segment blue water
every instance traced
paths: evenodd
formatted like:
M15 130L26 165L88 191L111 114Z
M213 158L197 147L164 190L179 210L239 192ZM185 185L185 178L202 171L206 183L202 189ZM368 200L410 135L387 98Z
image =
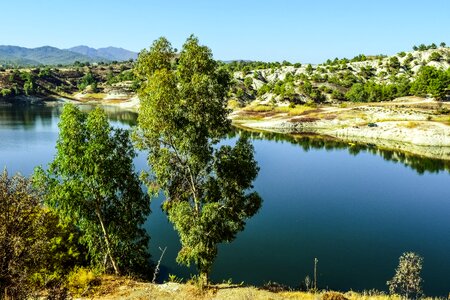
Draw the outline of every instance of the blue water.
M313 276L314 258L318 258L318 287L340 290L363 290L372 289L387 290L386 281L392 278L400 255L406 251L414 251L424 257L424 292L428 295L446 295L450 290L450 215L449 162L425 159L411 156L404 160L401 153L379 152L373 148L362 148L358 151L345 145L316 139L306 140L270 136L266 137L257 134L253 141L260 172L254 186L264 200L261 211L248 222L245 231L239 234L234 242L220 246L219 254L213 268L212 279L219 282L232 278L233 282L242 282L259 285L269 281L274 281L297 288L307 275ZM0 168L6 166L10 174L18 172L29 176L36 165L47 165L55 153L60 107L28 106L0 106ZM175 259L179 246L177 235L160 209L161 197L152 201L152 214L145 225L151 236L151 251L154 259L159 258L159 247L168 247L163 260L161 281L170 273L186 279L194 271L176 264ZM136 114L109 107L108 112L114 126L128 127L135 122ZM136 160L136 170L147 169L143 152ZM401 162L414 161L413 167ZM231 137L226 143L233 143L235 138Z

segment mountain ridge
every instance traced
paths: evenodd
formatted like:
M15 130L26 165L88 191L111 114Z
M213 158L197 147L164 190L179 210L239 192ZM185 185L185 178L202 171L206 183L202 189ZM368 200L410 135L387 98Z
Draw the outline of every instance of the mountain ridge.
M137 59L138 53L128 50L123 48L110 46L106 47L98 48L94 48L84 45L77 46L66 49L67 50L94 58L100 58L107 59L111 61L123 61L131 59Z
M118 61L123 61L137 58L137 53L122 48L114 47L108 47L96 49L86 46L78 46L67 49L62 49L48 45L34 48L29 48L12 45L0 45L0 65L7 66L28 66L51 65L69 65L75 63L76 61L86 63Z

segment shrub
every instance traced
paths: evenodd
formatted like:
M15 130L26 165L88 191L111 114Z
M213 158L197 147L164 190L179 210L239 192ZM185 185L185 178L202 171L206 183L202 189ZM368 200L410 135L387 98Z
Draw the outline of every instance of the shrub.
M96 272L86 268L80 267L81 268L76 268L68 275L67 280L67 287L70 293L76 296L80 296L80 295L85 293L94 287L100 285L100 279L96 273Z
M435 61L439 62L442 58L442 55L438 52L434 52L430 55L429 60L430 61Z
M8 97L12 95L12 91L9 89L3 89L0 91L0 95L3 97Z
M421 286L422 282L422 278L420 277L420 273L422 269L423 258L417 254L412 252L407 252L402 254L399 260L399 264L396 270L396 272L392 280L386 282L388 286L391 294L397 293L409 299L412 298L419 298L422 294L422 290Z

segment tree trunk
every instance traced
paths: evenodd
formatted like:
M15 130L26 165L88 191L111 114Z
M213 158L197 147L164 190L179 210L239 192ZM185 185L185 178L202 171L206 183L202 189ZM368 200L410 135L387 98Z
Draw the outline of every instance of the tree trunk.
M116 275L119 275L120 273L119 269L114 258L113 258L110 246L110 241L109 236L104 225L103 219L101 214L99 208L96 208L96 213L99 219L101 225L105 240L105 242L107 249L107 253L109 257L113 267L114 271Z

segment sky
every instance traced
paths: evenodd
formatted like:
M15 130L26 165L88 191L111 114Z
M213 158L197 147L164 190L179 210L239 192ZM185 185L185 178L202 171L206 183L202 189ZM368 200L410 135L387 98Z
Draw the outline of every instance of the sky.
M188 36L192 34L196 35L201 43L211 48L215 58L222 60L242 59L268 61L286 61L306 63L320 63L330 58L351 58L362 53L368 55L383 54L390 55L402 51L409 51L414 45L446 42L450 46L450 0L371 0L239 0L99 0L0 0L0 44L21 46L31 48L47 45L64 48L80 45L86 45L96 48L110 46L122 47L136 52L149 47L154 40L163 35L179 50Z

